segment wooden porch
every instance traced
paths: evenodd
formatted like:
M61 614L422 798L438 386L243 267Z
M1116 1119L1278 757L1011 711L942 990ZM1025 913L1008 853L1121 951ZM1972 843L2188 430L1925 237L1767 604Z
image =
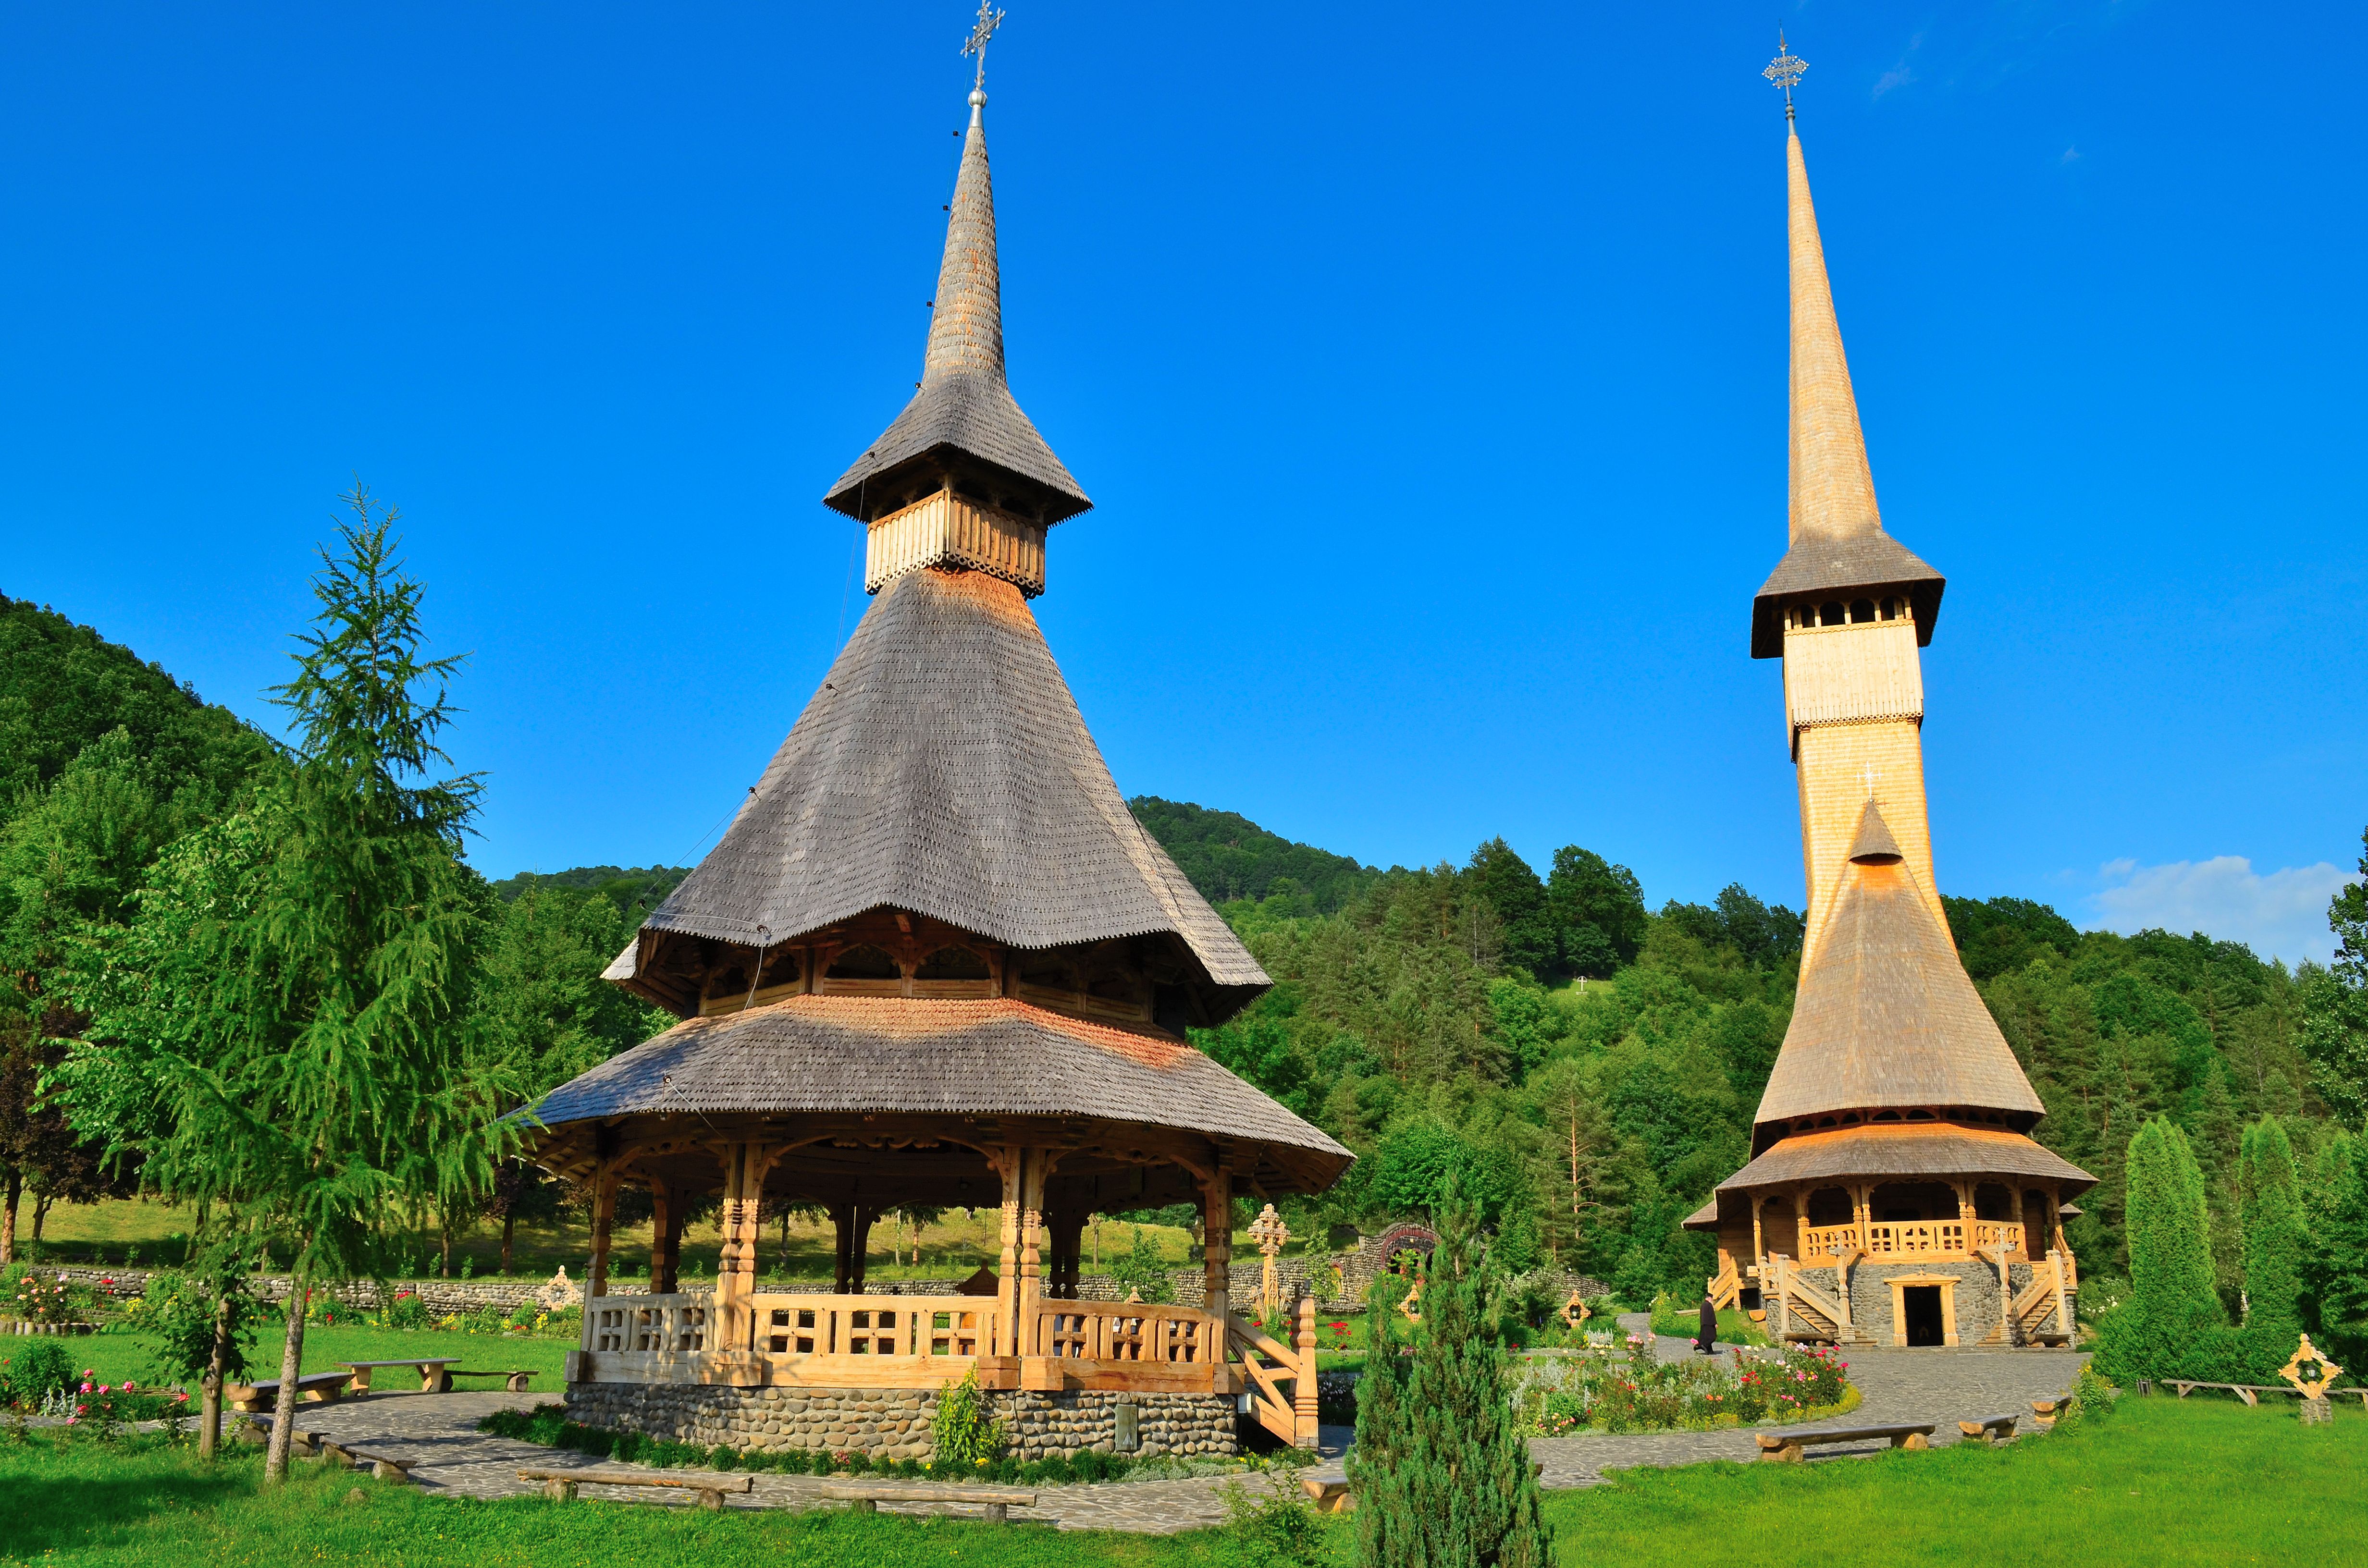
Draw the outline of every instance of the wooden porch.
M932 1389L975 1373L985 1389L1052 1392L1079 1391L1249 1396L1247 1410L1269 1433L1295 1447L1313 1448L1317 1440L1315 1300L1303 1295L1294 1306L1292 1344L1273 1337L1244 1316L1165 1304L1042 1300L1019 1316L1024 1334L1010 1334L1011 1310L1001 1297L780 1294L757 1291L719 1303L718 1292L593 1297L586 1301L586 1346L568 1359L569 1383L712 1384L743 1388L782 1387Z

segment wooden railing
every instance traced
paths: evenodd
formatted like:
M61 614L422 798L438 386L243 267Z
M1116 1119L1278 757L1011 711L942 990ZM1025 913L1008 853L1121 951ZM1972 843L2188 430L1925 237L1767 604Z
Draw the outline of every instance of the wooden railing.
M704 1294L675 1294L597 1298L586 1302L590 1329L589 1348L595 1352L680 1355L707 1351L712 1299Z
M973 1359L1000 1351L1001 1302L996 1298L973 1296L803 1295L757 1293L748 1298L753 1320L753 1351L769 1358L810 1358L875 1364L882 1358L926 1361L936 1358Z
M1868 1223L1861 1241L1861 1227L1854 1223L1801 1229L1803 1261L1837 1256L1847 1249L1860 1249L1874 1258L1941 1255L1978 1256L2004 1243L2012 1253L2023 1253L2025 1227L2016 1222L1976 1220L1950 1219L1928 1221L1887 1221Z
M1121 1363L1158 1363L1172 1366L1208 1366L1217 1359L1212 1346L1216 1324L1210 1316L1194 1309L1139 1303L1108 1303L1057 1300L1041 1302L1037 1319L1036 1353L1058 1359Z
M1295 1312L1297 1346L1286 1345L1264 1331L1258 1324L1238 1314L1231 1315L1225 1329L1226 1355L1238 1365L1243 1392L1250 1398L1250 1414L1274 1436L1295 1448L1313 1450L1319 1442L1312 1298L1302 1297Z

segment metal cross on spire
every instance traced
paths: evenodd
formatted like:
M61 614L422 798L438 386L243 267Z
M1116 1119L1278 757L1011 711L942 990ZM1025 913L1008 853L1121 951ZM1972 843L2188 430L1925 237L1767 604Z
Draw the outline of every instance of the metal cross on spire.
M1790 54L1780 27L1779 53L1762 72L1762 75L1783 91L1785 97L1787 121L1793 119L1793 88L1808 68L1806 62Z
M1005 17L1005 11L992 7L991 0L981 0L975 23L961 51L965 55L977 57L977 68L974 79L974 90L983 91L985 53L987 46Z

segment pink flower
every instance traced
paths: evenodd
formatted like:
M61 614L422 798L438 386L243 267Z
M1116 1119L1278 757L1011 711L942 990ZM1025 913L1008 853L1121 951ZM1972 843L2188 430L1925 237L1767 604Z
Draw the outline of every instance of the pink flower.
M93 1392L93 1385L87 1381L84 1381L80 1386L78 1392L85 1393Z

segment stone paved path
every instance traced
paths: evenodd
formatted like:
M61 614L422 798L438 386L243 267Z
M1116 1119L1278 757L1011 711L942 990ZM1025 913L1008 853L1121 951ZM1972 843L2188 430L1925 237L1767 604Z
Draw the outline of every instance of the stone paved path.
M1845 1352L1850 1377L1864 1395L1861 1407L1847 1416L1808 1425L1810 1429L1931 1421L1937 1425L1931 1439L1937 1447L1959 1440L1955 1422L2011 1411L2029 1420L2028 1401L2065 1392L2086 1356L2066 1350L1902 1349L1855 1347ZM1749 1428L1725 1431L1585 1436L1531 1440L1531 1454L1544 1463L1543 1485L1566 1488L1598 1484L1605 1469L1682 1464L1712 1460L1757 1460L1758 1449ZM1880 1452L1887 1444L1841 1446L1810 1450L1813 1460ZM1691 1340L1656 1337L1656 1355L1664 1361L1692 1356ZM1649 1333L1649 1314L1629 1314L1619 1319L1623 1331Z
M415 1461L414 1480L425 1489L482 1498L534 1494L540 1484L518 1480L519 1469L589 1470L608 1467L610 1461L490 1436L475 1430L477 1423L498 1409L530 1409L549 1396L492 1392L456 1392L444 1394L381 1393L299 1411L298 1426L369 1453ZM1253 1491L1266 1483L1262 1476L1247 1474L1040 1488L1037 1507L1012 1509L1010 1518L1053 1524L1064 1529L1105 1529L1163 1535L1218 1524L1226 1519L1224 1487L1235 1480ZM822 1488L845 1480L757 1471L753 1494L727 1496L728 1507L803 1509L824 1505ZM668 1489L586 1485L578 1497L669 1506L690 1506L696 1496ZM980 1510L938 1505L882 1505L884 1512L976 1515ZM1326 1427L1324 1451L1334 1459L1346 1449L1351 1428ZM920 1489L929 1483L884 1480L881 1487ZM689 1476L712 1476L710 1471L652 1471Z
M299 1411L298 1426L348 1446L415 1462L414 1478L427 1490L483 1498L531 1494L538 1487L517 1479L518 1469L596 1469L609 1461L484 1435L475 1425L498 1408L531 1409L549 1395L468 1392L436 1395L386 1392ZM2027 1414L2027 1400L2063 1392L2084 1358L2066 1351L1861 1350L1850 1354L1850 1375L1865 1394L1861 1410L1827 1426L1934 1420L1936 1444L1956 1441L1955 1421L2010 1410ZM1224 1522L1225 1487L1235 1479L1253 1491L1266 1481L1251 1474L1041 1488L1037 1507L1013 1510L1011 1518L1053 1524L1063 1529L1106 1529L1165 1535ZM1607 1469L1757 1458L1750 1430L1536 1439L1530 1445L1549 1488L1597 1485ZM801 1509L823 1505L824 1478L758 1472L753 1493L726 1499L733 1507ZM586 1486L580 1497L688 1506L694 1496L666 1489ZM1320 1444L1330 1470L1349 1445L1352 1428L1326 1426ZM1656 1353L1665 1360L1692 1354L1689 1340L1658 1339ZM943 1505L886 1505L888 1512L973 1513ZM1624 1330L1645 1332L1650 1318L1638 1313L1620 1320ZM1878 1447L1824 1449L1820 1459L1879 1451ZM882 1488L928 1484L885 1481Z

